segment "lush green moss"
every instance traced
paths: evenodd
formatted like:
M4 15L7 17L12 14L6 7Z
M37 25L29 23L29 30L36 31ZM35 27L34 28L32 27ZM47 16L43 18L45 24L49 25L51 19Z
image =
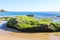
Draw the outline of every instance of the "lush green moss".
M12 18L6 23L13 26L14 27L19 28L17 29L26 28L33 27L38 25L39 24L38 20L37 20L34 18L26 16L17 16L16 18Z
M13 27L19 29L24 29L25 30L27 28L31 28L31 30L29 29L27 30L32 31L32 28L35 32L36 30L41 31L60 31L60 23L58 22L53 22L53 19L51 18L43 18L45 19L41 18L40 20L35 19L34 17L24 16L16 16L15 18L11 18L7 23L8 27ZM35 28L35 29L34 30L34 28Z
M56 31L60 31L60 23L58 22L53 22L54 26Z
M51 23L53 19L51 18L42 18L39 20L40 24L50 24Z
M0 17L1 20L3 20L7 21L12 17Z

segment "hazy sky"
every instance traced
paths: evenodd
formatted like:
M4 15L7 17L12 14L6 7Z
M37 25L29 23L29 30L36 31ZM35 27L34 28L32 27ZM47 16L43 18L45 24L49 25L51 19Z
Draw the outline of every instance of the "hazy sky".
M0 9L3 9L11 11L60 11L60 0L0 0Z

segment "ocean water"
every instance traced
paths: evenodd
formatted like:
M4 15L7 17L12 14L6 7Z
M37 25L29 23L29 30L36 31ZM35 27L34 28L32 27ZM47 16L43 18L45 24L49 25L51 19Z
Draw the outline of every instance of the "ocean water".
M60 12L0 12L0 16L15 16L26 15L34 15L38 17L39 16L60 16Z

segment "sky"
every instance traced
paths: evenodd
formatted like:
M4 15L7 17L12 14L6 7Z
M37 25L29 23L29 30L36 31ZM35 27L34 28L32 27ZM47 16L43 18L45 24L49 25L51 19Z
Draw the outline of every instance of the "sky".
M0 9L2 9L10 11L60 11L60 0L0 0Z

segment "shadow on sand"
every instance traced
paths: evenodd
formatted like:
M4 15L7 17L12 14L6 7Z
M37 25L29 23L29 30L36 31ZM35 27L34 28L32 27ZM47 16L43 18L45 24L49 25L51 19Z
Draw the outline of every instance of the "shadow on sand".
M8 28L6 25L6 23L3 23L0 28L1 29L6 31L15 32L19 32L17 33L21 32L12 28Z

